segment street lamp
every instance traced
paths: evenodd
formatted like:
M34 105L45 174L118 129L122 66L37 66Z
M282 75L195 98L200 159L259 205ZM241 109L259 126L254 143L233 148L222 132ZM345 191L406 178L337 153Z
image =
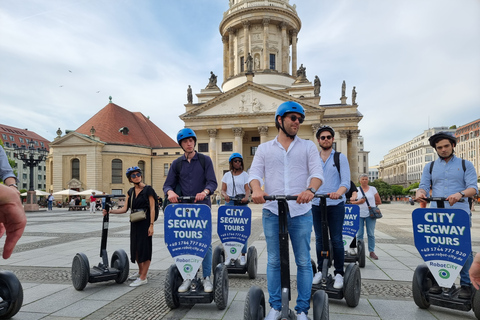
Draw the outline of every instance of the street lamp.
M40 148L36 149L35 141L31 140L30 139L28 149L24 146L15 148L14 157L18 159L23 161L26 166L30 168L30 184L29 189L27 193L27 202L25 206L25 211L38 211L39 207L36 201L36 193L34 189L34 167L38 166L40 162L44 161L49 151L45 148Z

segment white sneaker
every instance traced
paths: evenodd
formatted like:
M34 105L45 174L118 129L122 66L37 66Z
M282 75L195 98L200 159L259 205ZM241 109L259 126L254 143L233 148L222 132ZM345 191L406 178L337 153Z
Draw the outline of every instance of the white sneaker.
M349 248L348 251L349 254L352 255L356 255L356 248Z
M139 273L137 272L128 277L128 280L134 281L135 280L139 277Z
M281 316L281 312L273 308L272 307L270 311L264 320L277 320Z
M240 265L243 266L246 264L246 257L242 255L240 258Z
M314 275L313 279L312 284L319 284L322 278L322 272L318 272Z
M335 289L339 289L343 288L344 279L342 275L338 274L336 274L335 277L335 281L333 286Z
M227 260L223 263L227 266L229 266L231 264L231 260Z
M183 293L187 291L188 291L189 288L191 283L191 279L187 279L183 281L183 282L178 289L179 294L180 293Z
M303 311L302 313L298 314L297 313L297 317L296 320L309 320L307 316Z
M148 283L148 282L147 278L143 280L141 278L137 278L135 281L130 284L130 287L135 287L143 285Z
M210 283L210 279L211 278L207 277L203 280L204 291L207 293L209 293L213 291L213 286L211 282Z

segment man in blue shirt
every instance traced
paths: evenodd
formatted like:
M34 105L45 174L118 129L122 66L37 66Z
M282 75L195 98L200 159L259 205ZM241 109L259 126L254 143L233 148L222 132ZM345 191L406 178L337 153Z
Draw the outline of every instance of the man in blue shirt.
M335 151L333 147L335 132L333 128L329 126L321 126L316 133L316 137L321 148L320 155L325 181L317 191L318 194L328 194L327 205L327 213L326 213L333 251L335 281L334 288L339 289L343 288L344 262L344 248L342 235L345 211L345 204L343 196L350 187L350 172L348 160L345 155L339 154L340 172L336 166L334 160ZM316 246L317 260L320 271L321 270L324 258L320 255L323 247L322 234L320 199L315 198L312 205L313 223L316 239ZM313 278L313 284L319 284L322 278L322 272L317 272Z
M6 186L10 187L16 190L16 194L20 194L16 185L17 179L12 168L9 163L8 158L2 146L0 144L0 178Z
M195 150L197 138L195 132L189 128L184 128L179 131L177 135L177 141L184 151L184 155L173 161L164 184L163 189L164 193L168 198L171 203L178 203L178 195L175 191L179 184L182 196L195 196L195 203L206 204L211 208L211 201L210 196L217 188L217 183L211 158L205 155L200 155ZM210 244L202 263L202 270L204 279L203 283L205 292L213 292L213 286L210 280L210 276L212 267L212 248ZM191 279L185 279L177 291L182 292L188 291L191 283ZM181 163L180 172L176 172L179 160Z
M437 151L439 158L435 160L432 172L430 174L430 164L427 164L424 168L419 187L416 193L416 199L421 202L425 202L424 198L426 198L430 191L430 184L432 191L432 197L445 197L450 207L464 210L471 215L470 207L467 199L477 194L478 190L477 183L477 175L474 167L472 163L465 160L465 170L463 169L462 160L454 155L454 148L456 145L456 138L448 132L440 132L433 135L429 138L430 145ZM469 299L471 295L471 283L468 273L473 260L471 252L460 273L460 280L461 288L458 297L462 299ZM436 285L429 290L433 293L440 293L441 289ZM430 207L437 208L436 202L431 202ZM466 201L458 202L462 197ZM446 202L445 207L448 207Z

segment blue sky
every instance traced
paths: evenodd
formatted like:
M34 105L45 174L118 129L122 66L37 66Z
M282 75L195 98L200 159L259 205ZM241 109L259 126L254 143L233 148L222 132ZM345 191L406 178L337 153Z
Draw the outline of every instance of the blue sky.
M186 89L191 84L194 94L207 85L210 71L222 77L222 60L223 48L218 27L229 0L0 0L0 123L31 130L50 140L54 139L57 128L75 130L108 103L108 97L113 96L113 102L131 111L140 111L173 138L183 125L178 116L185 111ZM346 80L349 103L352 87L356 85L358 109L364 116L359 126L365 141L365 149L370 151L370 165L376 165L389 150L409 140L429 127L463 125L480 117L480 2L476 0L335 0L290 0L290 4L296 4L302 27L298 36L298 61L307 68L307 77L311 82L317 74L322 81L321 104L339 103L342 81Z

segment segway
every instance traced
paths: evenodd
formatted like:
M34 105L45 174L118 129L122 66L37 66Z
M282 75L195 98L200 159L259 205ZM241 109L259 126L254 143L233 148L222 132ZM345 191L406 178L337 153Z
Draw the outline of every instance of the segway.
M345 215L342 234L343 236L343 240L345 256L345 263L358 262L359 268L364 268L366 260L365 253L365 246L363 240L358 240L356 246L356 254L351 254L348 249L350 248L350 244L355 240L355 237L359 229L360 211L358 205L346 204L345 207Z
M197 273L211 243L212 236L211 215L210 207L204 204L193 204L195 196L179 196L178 200L185 203L172 203L165 207L164 218L165 242L170 253L175 261L167 270L164 283L164 295L167 306L171 309L177 308L182 304L210 303L214 300L219 311L225 309L228 301L228 274L227 267L223 264L214 265L213 292L204 292L202 280ZM190 286L186 292L177 292L184 279L192 279Z
M234 206L220 206L218 212L217 233L223 245L216 246L213 252L212 265L215 266L219 263L225 263L229 274L243 274L248 273L249 279L255 279L257 274L257 264L258 262L257 251L254 246L250 246L247 251L247 264L241 265L238 258L244 246L247 242L251 231L251 209L246 206L240 206L242 198L237 196L230 198L234 202Z
M278 201L279 237L280 251L281 294L281 300L282 304L280 320L296 320L296 315L289 307L289 303L291 296L289 262L289 252L287 219L287 215L289 210L287 200L296 200L298 196L280 195L263 196L265 200ZM253 320L264 319L266 311L265 296L262 289L257 286L252 286L247 295L244 308L244 320ZM319 291L314 294L312 299L313 303L313 320L324 320L329 319L329 306L327 296L324 291Z
M412 291L415 304L422 309L427 309L432 305L463 311L473 310L476 318L480 320L480 294L472 287L472 297L468 299L463 299L458 296L460 289L455 287L455 280L471 252L470 216L465 210L451 208L445 209L446 198L434 197L425 199L430 202L435 200L438 208L417 208L412 213L413 228L415 245L426 264L419 264L414 273L412 284ZM439 285L439 292L430 292L431 287Z
M339 289L334 288L334 277L328 273L328 270L331 265L331 249L329 243L329 234L326 207L326 199L329 195L315 195L320 197L321 215L322 241L323 246L321 254L324 258L322 266L317 266L322 273L322 278L318 284L312 284L312 295L319 290L325 291L328 295L329 298L338 299L344 299L349 307L356 307L359 303L361 287L361 276L359 266L355 263L350 263L346 266L344 274L344 283L343 288ZM315 263L313 261L312 266L315 274L316 270Z
M23 289L20 282L16 276L12 272L8 271L0 271L0 319L9 319L19 312L23 302Z
M123 195L95 195L94 198L106 198L105 207L107 214L103 216L100 255L102 261L96 266L90 269L90 265L87 256L83 253L77 253L74 258L72 264L72 282L75 289L80 291L84 289L88 282L91 283L101 282L113 280L119 284L123 283L127 280L129 272L129 262L128 257L125 251L121 249L115 251L111 258L111 265L109 267L107 249L106 251L107 244L109 221L109 212L112 205L111 199L115 197L126 197Z

